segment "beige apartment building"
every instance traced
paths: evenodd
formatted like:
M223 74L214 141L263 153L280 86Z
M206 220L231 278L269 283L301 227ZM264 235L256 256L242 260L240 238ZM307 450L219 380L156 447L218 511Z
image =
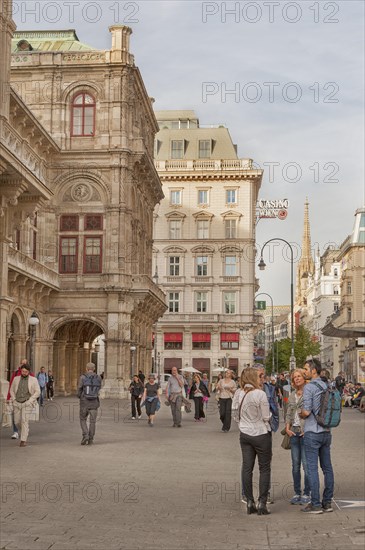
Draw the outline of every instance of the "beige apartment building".
M0 112L1 131L0 152L0 249L1 271L0 313L1 317L0 360L3 390L12 371L24 356L28 358L37 372L41 366L53 369L58 393L67 394L75 391L79 375L95 351L95 339L103 335L105 350L104 396L123 396L133 368L150 369L152 342L152 326L165 310L165 296L152 280L152 239L154 206L164 197L153 159L154 137L158 127L141 75L129 50L130 28L123 26L110 27L112 49L100 51L79 41L75 31L52 31L16 32L11 16L11 1L1 3L0 45L2 62L0 74L1 95Z
M328 322L322 330L323 335L340 339L341 351L339 357L339 369L344 371L347 379L365 384L365 253L365 206L356 210L353 231L340 246L336 259L341 265L340 294L340 306L336 313L328 319Z
M212 376L218 373L213 371L219 367L228 366L238 373L244 366L253 362L254 330L253 304L258 285L255 275L255 209L263 172L254 168L252 160L239 158L227 128L223 126L201 127L194 111L162 111L155 114L160 128L155 141L155 164L161 180L165 197L155 209L154 232L154 252L155 280L166 295L168 310L155 326L154 355L157 371L169 373L174 365L179 369L191 366Z

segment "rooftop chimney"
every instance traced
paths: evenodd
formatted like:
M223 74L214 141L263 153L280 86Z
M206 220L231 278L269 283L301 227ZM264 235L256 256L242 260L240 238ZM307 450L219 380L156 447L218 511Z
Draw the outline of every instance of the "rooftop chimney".
M132 30L130 27L122 25L114 25L108 28L112 35L111 62L133 64L133 56L129 53L129 49L130 35L132 34Z

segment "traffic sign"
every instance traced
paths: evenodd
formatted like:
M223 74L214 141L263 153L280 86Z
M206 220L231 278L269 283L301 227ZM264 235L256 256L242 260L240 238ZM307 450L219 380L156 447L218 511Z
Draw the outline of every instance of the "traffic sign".
M259 310L266 310L266 301L256 301L256 309Z

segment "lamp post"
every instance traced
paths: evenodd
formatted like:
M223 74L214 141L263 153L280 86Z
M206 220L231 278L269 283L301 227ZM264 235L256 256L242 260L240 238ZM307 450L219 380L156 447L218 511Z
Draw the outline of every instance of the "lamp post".
M261 257L258 266L260 270L265 270L266 265L263 259L263 253L266 245L273 241L281 241L287 244L289 248L291 253L290 257L291 263L291 290L290 294L291 298L291 347L290 366L290 370L295 368L294 342L294 299L293 276L293 266L294 262L293 257L293 249L289 242L284 239L280 238L273 238L265 242L261 250Z
M158 380L160 384L160 366L161 358L161 354L159 351L157 354L157 368Z
M274 306L273 299L271 295L267 293L260 293L255 296L256 299L259 296L264 295L270 298L271 302L271 341L272 361L272 372L275 372L275 368L274 349Z
M30 327L30 365L33 370L34 370L34 351L35 343L36 327L39 323L40 322L36 312L33 312L28 322Z
M131 380L133 379L133 375L135 368L135 355L136 349L137 349L135 345L131 345L130 347L131 355L132 353L131 362L130 378Z

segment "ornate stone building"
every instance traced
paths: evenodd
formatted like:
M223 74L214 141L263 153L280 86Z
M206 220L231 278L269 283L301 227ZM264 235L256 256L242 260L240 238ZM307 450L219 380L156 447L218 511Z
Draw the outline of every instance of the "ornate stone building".
M339 369L344 371L347 379L365 384L365 262L365 207L356 209L353 231L340 246L335 259L341 266L339 283L340 287L340 306L337 312L332 315L322 330L322 334L327 337L338 338L340 342Z
M161 128L156 137L155 149L156 167L162 182L165 198L155 210L154 250L155 260L155 276L167 296L168 310L156 325L155 358L161 371L170 372L172 367L183 368L188 365L214 376L218 367L228 366L239 373L246 364L253 362L254 330L253 303L258 286L255 276L255 209L262 178L262 170L255 169L252 159L239 159L227 127L201 127L194 111L162 111L155 114Z
M105 342L105 396L121 396L129 379L132 362L134 368L150 369L152 342L152 326L166 309L164 294L151 280L153 213L154 207L163 197L160 181L153 162L154 136L158 127L141 75L129 50L130 28L123 26L110 27L112 46L110 51L99 51L80 43L74 31L20 32L14 35L10 57L10 41L15 30L11 15L11 1L1 6L1 51L4 64L1 68L1 93L0 192L1 206L0 231L1 290L0 297L1 331L0 351L1 379L5 381L24 355L32 360L35 371L42 366L53 369L58 392L65 394L75 391L78 377L91 357L93 342L103 333ZM36 326L28 324L31 318L40 323ZM11 88L8 82L11 56Z

